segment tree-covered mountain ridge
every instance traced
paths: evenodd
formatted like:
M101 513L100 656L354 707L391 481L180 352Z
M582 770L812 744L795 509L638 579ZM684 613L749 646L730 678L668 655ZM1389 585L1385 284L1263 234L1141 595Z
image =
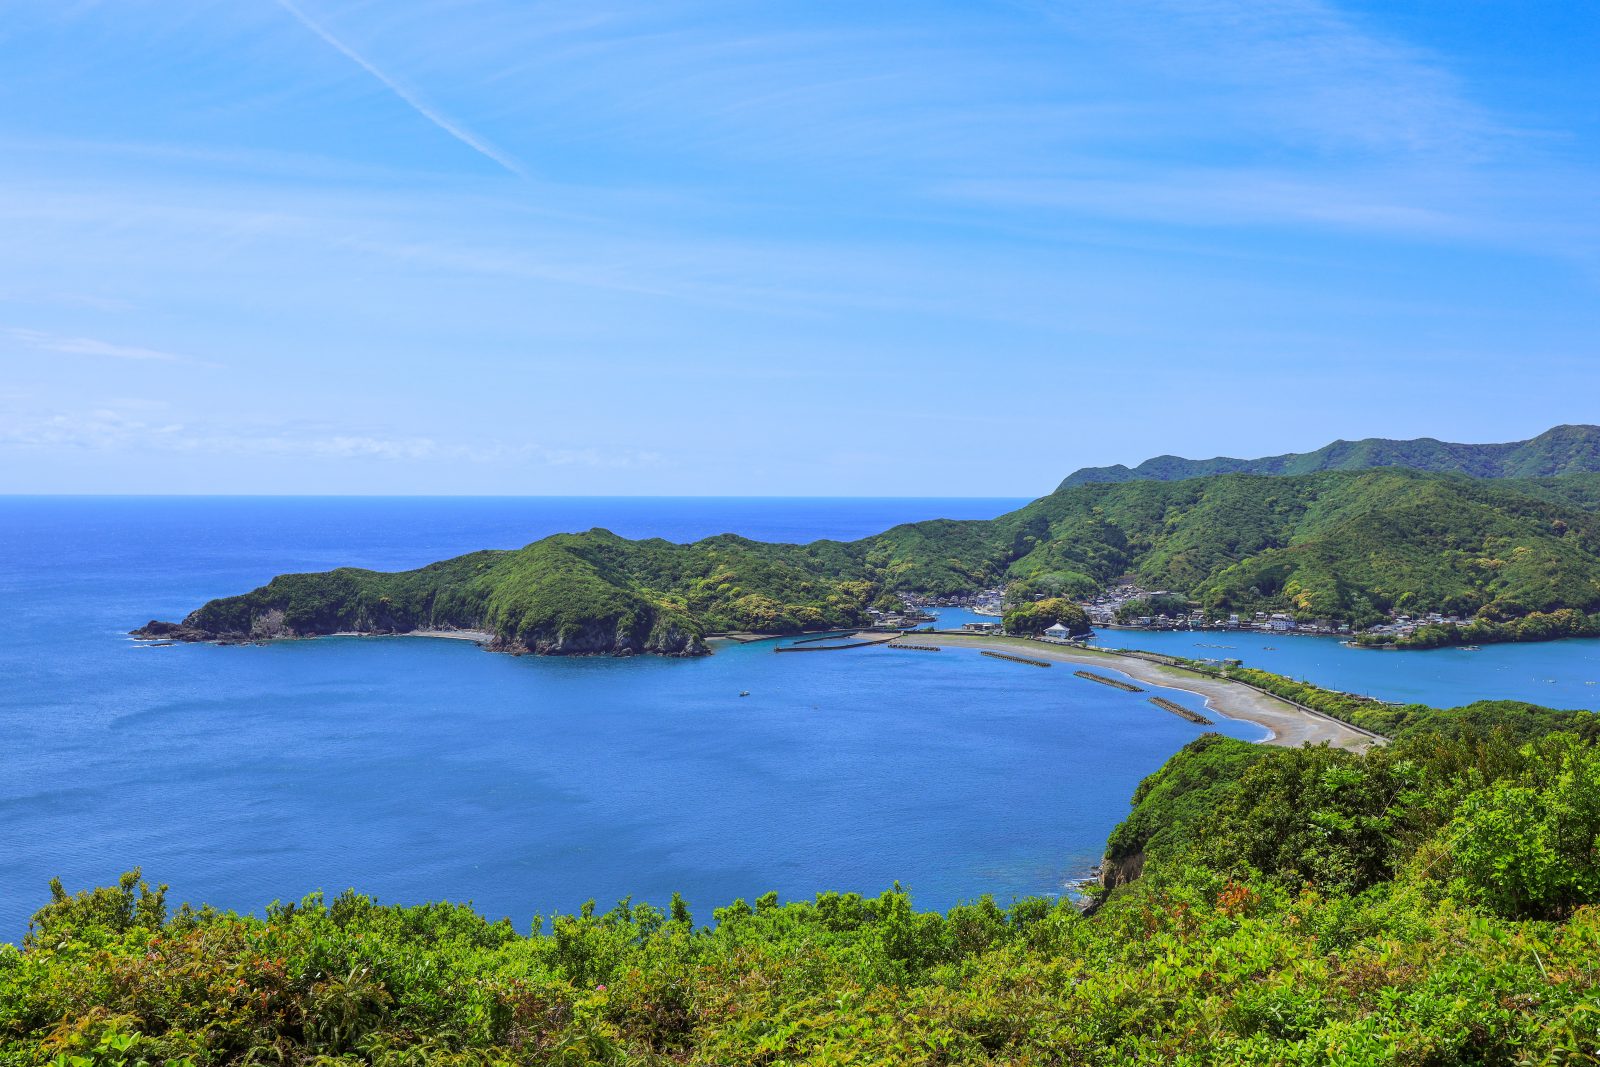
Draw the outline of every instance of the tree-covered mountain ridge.
M871 607L903 593L953 595L1005 584L1017 599L1039 594L1083 596L1123 577L1185 595L1213 613L1277 610L1365 626L1395 611L1437 611L1493 619L1515 619L1552 612L1600 613L1600 475L1578 475L1542 480L1482 479L1393 468L1279 477L1231 474L1174 482L1100 483L1062 489L994 520L935 520L906 524L858 541L774 545L727 534L684 545L657 539L632 541L603 530L550 536L520 549L472 553L410 571L386 573L351 568L281 576L251 593L210 601L177 626L164 624L140 633L184 639L257 639L342 632L393 633L446 628L486 630L499 650L542 653L698 653L708 634L727 631L796 632L865 624Z
M1348 470L1395 467L1496 478L1539 478L1600 471L1600 425L1559 425L1529 440L1495 444L1467 444L1444 442L1431 438L1404 440L1370 438L1354 441L1337 440L1315 451L1249 459L1222 457L1196 460L1163 454L1131 468L1124 465L1083 468L1070 475L1060 484L1062 488L1091 483L1145 480L1174 481L1225 473L1250 473L1274 475L1306 474L1326 470Z

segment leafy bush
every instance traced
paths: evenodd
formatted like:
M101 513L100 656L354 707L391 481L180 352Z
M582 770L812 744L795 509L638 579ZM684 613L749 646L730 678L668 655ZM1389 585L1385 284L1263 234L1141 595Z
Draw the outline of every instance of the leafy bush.
M1081 606L1066 599L1054 598L1014 605L1006 608L1002 618L1003 626L1007 632L1017 634L1039 634L1058 623L1066 627L1071 634L1080 635L1090 633L1091 627L1087 614Z
M1524 774L1466 796L1445 831L1445 847L1459 894L1507 917L1561 917L1600 898L1600 751L1563 733L1541 741Z

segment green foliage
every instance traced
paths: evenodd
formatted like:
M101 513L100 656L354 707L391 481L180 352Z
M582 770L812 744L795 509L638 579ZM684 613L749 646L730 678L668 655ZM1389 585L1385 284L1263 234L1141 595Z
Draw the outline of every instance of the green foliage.
M1600 741L1600 716L1593 712L1559 710L1519 701L1481 701L1453 709L1434 709L1421 704L1367 706L1354 711L1349 717L1355 724L1392 738L1404 738L1426 734L1450 739L1483 738L1498 732L1518 742L1533 740L1555 732L1571 733L1589 742Z
M1537 739L1552 733L1567 732L1591 742L1600 740L1600 713L1560 710L1520 701L1480 701L1457 708L1441 709L1422 704L1392 704L1369 697L1336 691L1233 662L1222 667L1179 657L1158 657L1193 672L1238 681L1391 739L1401 739L1424 735L1445 740L1480 740L1496 734L1517 742Z
M1117 622L1126 623L1133 622L1142 617L1154 618L1164 615L1171 617L1187 616L1190 610L1189 602L1185 598L1164 594L1123 602L1115 613Z
M1519 617L1535 612L1600 612L1600 522L1593 513L1530 482L1479 480L1395 468L1276 477L1230 474L1185 481L1090 484L1064 489L994 521L988 537L963 541L963 549L1000 555L962 561L965 571L1000 569L1022 589L1044 581L1103 586L1130 572L1146 587L1171 589L1212 615L1267 610L1363 625L1381 620L1392 609Z
M1380 467L1399 467L1436 472L1458 473L1483 478L1545 478L1557 475L1600 471L1600 426L1558 426L1530 440L1508 444L1468 445L1425 439L1406 441L1367 439L1354 442L1338 441L1312 452L1246 460L1226 458L1190 460L1172 456L1157 457L1132 468L1121 466L1082 469L1069 476L1060 487L1067 488L1082 484L1147 480L1175 481L1228 473L1295 475L1330 470L1356 470Z
M1356 896L1222 876L1204 867L1174 866L1118 890L1092 919L1039 899L1002 907L986 897L943 914L917 912L904 894L821 894L814 901L724 908L717 926L688 929L627 901L607 913L558 917L552 932L522 937L455 907L385 908L359 898L342 910L314 899L255 918L210 913L189 924L131 928L102 950L77 941L32 946L0 965L0 1062L86 1064L685 1064L1400 1063L1565 1063L1598 1040L1600 909L1579 907L1563 924L1498 918L1397 882Z
M1175 599L1149 608L1170 614L1196 602L1210 615L1267 610L1365 625L1396 609L1478 615L1472 627L1411 642L1527 640L1600 632L1600 491L1552 481L1490 481L1386 468L1280 477L1229 474L1178 482L1140 481L1066 488L992 521L939 520L905 525L857 542L781 546L725 535L687 545L622 539L604 530L554 536L512 552L480 552L394 575L353 569L280 577L252 593L209 602L186 621L205 634L240 639L356 631L383 633L442 627L490 630L505 649L545 652L696 652L708 633L739 630L787 633L864 624L869 605L895 605L899 593L955 594L1009 582L1013 605L1040 595L1069 602L1131 572L1145 586L1176 590Z
M1363 634L1357 638L1358 643L1370 647L1392 647L1404 649L1426 649L1474 644L1541 641L1572 637L1600 637L1600 613L1589 614L1575 609L1567 608L1549 612L1534 612L1501 620L1479 617L1465 625L1435 624L1419 627L1409 635ZM1494 609L1499 612L1517 610L1503 601Z
M1199 820L1213 820L1219 799L1233 791L1243 771L1267 753L1265 748L1208 732L1187 745L1139 785L1132 799L1133 809L1128 818L1114 830L1108 841L1105 859L1111 882L1119 885L1138 877L1148 859L1169 859L1188 847L1200 834Z
M1456 888L1461 895L1505 916L1553 918L1600 899L1600 751L1568 734L1555 734L1531 748L1523 773L1466 796L1446 831L1449 867L1457 876Z
M1065 626L1073 636L1090 633L1091 627L1087 614L1081 606L1063 598L1052 598L1045 600L1015 604L1006 608L1002 618L1003 626L1008 633L1019 634L1039 634L1058 623Z
M581 534L555 535L513 552L479 552L408 572L388 573L343 569L316 575L286 575L251 593L208 603L189 617L186 624L223 637L329 634L344 631L388 633L443 628L487 630L507 649L544 652L699 652L704 634L719 631L795 632L863 624L879 586L863 577L860 548L825 541L805 546L771 545L726 535L683 546L661 540L629 541L601 529Z
M888 591L884 591L873 601L871 608L888 613L899 613L906 610L906 605L904 601L898 594Z
M102 887L68 896L58 878L50 882L51 901L35 914L30 925L29 940L39 942L78 939L101 934L119 935L130 929L159 926L165 921L167 913L165 901L166 885L160 885L154 891L142 878L138 868L121 876L117 887Z
M1401 739L1361 755L1324 747L1243 752L1244 746L1209 735L1190 745L1139 787L1129 819L1113 833L1107 850L1108 883L1117 884L1155 867L1160 875L1193 864L1225 876L1294 891L1309 885L1334 898L1351 897L1394 883L1421 889L1433 900L1449 898L1505 919L1561 919L1600 901L1600 750L1594 743L1592 714L1556 712L1514 702L1482 702L1455 710L1404 709ZM1575 715L1588 715L1582 730L1569 729Z
M1381 750L1369 758L1326 747L1283 750L1248 766L1213 813L1214 822L1201 835L1213 866L1243 876L1255 871L1292 888L1307 884L1343 894L1357 893L1389 878L1399 858L1398 838L1412 812L1396 801L1413 782L1416 767Z

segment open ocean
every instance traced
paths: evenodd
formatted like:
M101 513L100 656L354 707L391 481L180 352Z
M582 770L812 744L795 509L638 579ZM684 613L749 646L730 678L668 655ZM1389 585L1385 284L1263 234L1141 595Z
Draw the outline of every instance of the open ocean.
M977 897L1056 894L1095 864L1136 783L1200 730L1135 695L958 651L918 655L871 648L811 656L773 656L770 643L729 648L703 659L540 659L489 654L466 642L419 639L325 639L257 647L140 647L125 632L151 618L178 619L208 598L249 590L279 573L346 565L402 569L481 547L515 547L553 532L603 526L621 534L687 541L726 530L769 541L856 538L916 518L991 518L1023 501L955 499L259 498L11 498L0 498L0 600L11 622L0 650L0 940L18 940L58 874L71 890L109 882L136 865L182 900L241 910L352 886L390 902L466 901L525 930L532 916L630 897L661 903L680 890L702 920L716 907L774 889L789 900L827 890L880 891L899 879L925 908ZM1586 686L1600 641L1477 652L1499 695L1600 697ZM1435 656L1327 651L1295 660L1318 681L1351 689L1349 671L1434 671ZM1374 676L1409 699L1432 683ZM1218 728L1254 740L1260 728L1226 721Z

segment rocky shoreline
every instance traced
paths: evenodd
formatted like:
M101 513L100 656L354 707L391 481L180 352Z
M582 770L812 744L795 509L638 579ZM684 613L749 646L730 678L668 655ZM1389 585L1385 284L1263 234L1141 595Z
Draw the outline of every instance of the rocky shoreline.
M192 618L180 623L152 620L128 633L136 640L161 643L207 643L221 645L243 645L338 636L363 637L427 637L471 640L489 651L512 655L590 656L629 657L640 654L691 657L711 654L709 649L697 634L672 628L641 643L621 633L590 625L579 631L554 634L536 633L520 640L477 629L348 630L301 632L285 625L279 612L277 618L257 618L249 632L215 632L193 624Z

